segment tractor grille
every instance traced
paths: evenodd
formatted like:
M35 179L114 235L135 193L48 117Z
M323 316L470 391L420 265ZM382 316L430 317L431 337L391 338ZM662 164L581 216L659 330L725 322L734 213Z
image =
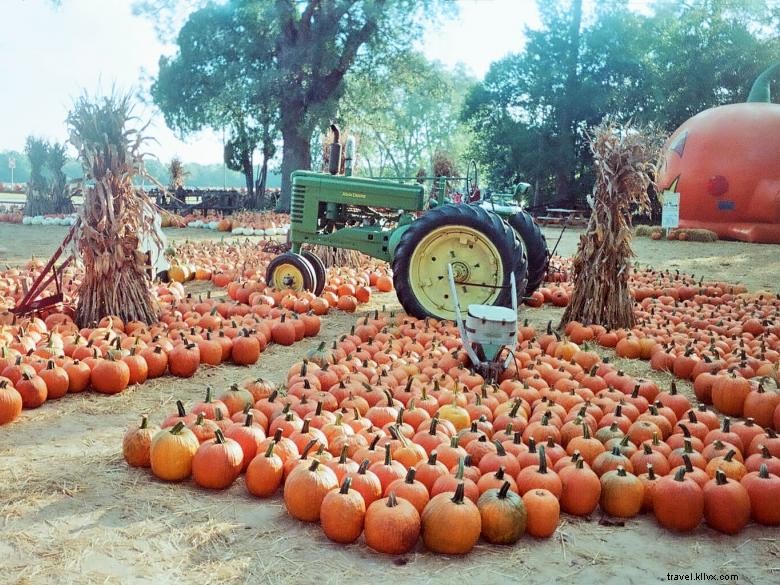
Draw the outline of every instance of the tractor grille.
M291 200L291 223L303 223L304 203L305 193L306 189L305 185L299 185L293 184Z

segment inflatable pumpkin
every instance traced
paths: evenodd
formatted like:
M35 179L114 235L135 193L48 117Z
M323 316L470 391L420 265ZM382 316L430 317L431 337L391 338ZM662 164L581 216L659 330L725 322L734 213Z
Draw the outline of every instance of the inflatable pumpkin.
M707 228L717 233L719 237L750 242L780 243L780 104L771 104L769 83L772 73L780 67L779 61L762 73L753 84L747 102L708 109L687 120L674 132L665 145L657 183L662 189L678 192L680 196L680 228Z

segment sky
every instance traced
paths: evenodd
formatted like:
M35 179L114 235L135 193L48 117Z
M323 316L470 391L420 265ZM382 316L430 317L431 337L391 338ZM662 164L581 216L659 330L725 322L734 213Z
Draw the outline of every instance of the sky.
M75 99L86 91L91 96L108 93L114 85L121 90L146 90L156 74L160 54L172 54L174 48L163 44L157 37L151 22L131 14L132 0L62 0L58 8L49 0L0 0L0 150L22 150L26 137L30 134L61 142L67 139L65 119ZM524 43L523 31L526 25L537 26L538 18L535 0L457 0L460 10L454 19L429 23L420 47L428 58L438 60L451 67L460 62L477 78L482 78L492 63L509 53L521 51ZM147 150L165 163L175 156L192 163L221 163L222 134L206 132L190 135L182 142L167 128L161 115L153 107L140 104L135 111L141 120L153 122L147 132L158 141L147 145Z

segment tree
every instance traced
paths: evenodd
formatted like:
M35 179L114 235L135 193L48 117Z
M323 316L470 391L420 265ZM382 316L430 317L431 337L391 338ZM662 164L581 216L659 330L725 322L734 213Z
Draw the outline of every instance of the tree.
M254 102L245 102L240 114L254 117L258 101L275 104L283 143L281 209L289 210L290 190L290 173L294 170L311 168L311 139L319 127L327 126L335 117L339 100L344 90L344 76L363 54L374 51L390 53L404 49L421 30L422 14L435 19L435 8L453 6L443 0L249 0L230 0L222 5L210 5L191 14L179 37L180 56L172 61L162 60L160 77L156 83L161 85L165 69L178 60L189 65L182 69L189 74L177 76L179 83L167 83L170 107L160 94L154 100L166 114L166 120L180 128L192 124L191 120L209 120L210 125L221 117L202 104L225 103L223 99L205 99L215 92L221 96L223 86L235 87L238 79L254 80L258 71L268 72L259 85L247 82L250 86L263 88L263 93L254 93ZM175 11L176 1L137 5L140 10L159 19L161 11ZM179 108L177 92L187 101L195 101L199 107Z
M50 143L43 139L31 136L26 141L25 151L30 165L30 175L28 181L25 214L33 216L54 213L71 213L73 209L67 177L63 169L68 160L66 146L59 143Z
M766 1L702 0L691 4L662 0L653 5L651 14L632 13L621 0L606 0L578 23L578 0L539 3L543 27L526 31L528 41L523 51L494 63L483 81L469 93L462 115L474 131L473 151L498 187L523 178L535 184L535 203L553 199L571 203L591 191L595 178L591 166L592 156L585 138L588 129L600 123L608 113L619 121L651 122L671 133L686 118L708 107L743 100L751 81L780 49L777 34L778 10L770 10Z
M360 64L349 74L339 116L346 128L360 136L359 156L367 165L372 176L392 175L410 177L420 166L430 170L436 151L448 151L457 161L463 157L467 138L467 128L460 120L460 113L465 95L474 82L461 68L449 73L440 63L431 63L419 52L407 52L388 59L382 56Z
M209 5L191 14L177 37L178 52L173 58L161 56L159 73L151 88L152 98L163 113L168 125L185 135L205 128L228 129L231 136L225 146L224 159L229 168L244 173L249 207L256 207L253 153L263 138L263 168L267 169L269 146L276 140L279 102L271 32L273 21L269 16L267 3L235 0L224 5Z

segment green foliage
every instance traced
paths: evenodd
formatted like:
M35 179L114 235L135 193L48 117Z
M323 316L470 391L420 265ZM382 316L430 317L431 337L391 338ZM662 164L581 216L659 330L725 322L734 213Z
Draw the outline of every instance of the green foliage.
M537 203L555 200L582 201L593 185L592 162L586 139L587 131L608 115L617 120L651 123L669 133L691 116L710 107L744 100L754 77L776 58L780 47L777 31L780 12L765 0L702 0L692 3L658 0L648 14L633 12L620 0L601 1L593 13L585 15L577 32L575 18L578 0L539 2L542 28L526 31L528 41L523 51L494 63L483 81L469 93L462 114L475 133L471 148L494 187L505 189L521 179L534 184Z
M63 169L67 161L67 151L65 145L57 143L51 143L41 138L30 136L26 139L25 152L30 171L27 180L27 199L25 209L26 215L38 215L50 213L67 213L72 211L73 207L71 203L67 177Z
M459 121L459 114L466 94L476 82L461 70L450 72L440 64L428 62L422 54L415 52L406 52L390 58L380 55L358 64L348 76L346 92L341 104L340 118L344 126L359 137L358 156L364 167L361 172L375 176L396 176L411 177L420 166L430 172L436 151L447 152L458 163L465 167L465 149L469 135L467 126Z
M242 146L241 127L251 136L253 128L261 128L261 137L270 134L272 138L263 141L266 165L274 135L266 130L278 126L284 140L281 207L289 207L289 174L297 168L311 168L311 137L334 119L339 101L344 91L344 77L363 53L394 54L405 48L421 30L422 15L435 18L434 8L449 5L445 0L312 0L305 1L287 0L229 0L220 4L209 4L190 15L177 40L180 52L172 59L161 59L159 76L152 90L154 100L164 112L169 125L185 133L204 126L230 128L234 146ZM174 0L155 2L137 2L135 8L161 22L177 8Z

